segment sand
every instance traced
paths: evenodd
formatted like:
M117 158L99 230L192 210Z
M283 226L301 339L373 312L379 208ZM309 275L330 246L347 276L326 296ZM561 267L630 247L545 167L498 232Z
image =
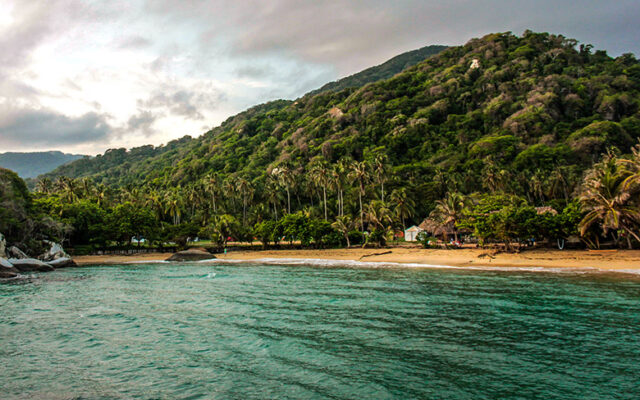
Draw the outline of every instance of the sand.
M231 260L256 260L269 258L296 259L348 260L355 261L439 265L463 267L476 267L480 266L514 268L548 268L595 269L611 271L636 271L640 273L640 250L599 251L575 250L555 250L547 249L529 250L518 253L502 253L494 254L493 250L469 249L441 250L403 247L388 249L364 249L360 248L319 250L275 250L253 251L235 251L224 254L216 254L216 258ZM73 259L80 265L111 264L164 260L172 254L166 253L153 253L124 256L80 256Z

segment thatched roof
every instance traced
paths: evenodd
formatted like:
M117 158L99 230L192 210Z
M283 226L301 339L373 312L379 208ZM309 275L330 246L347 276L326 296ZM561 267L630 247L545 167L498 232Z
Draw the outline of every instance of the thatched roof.
M558 213L556 210L549 206L543 206L541 207L535 207L537 214L539 215L547 213L551 213L553 215L557 215Z
M446 234L447 235L452 235L455 233L469 232L466 230L456 229L453 224L442 225L438 222L430 218L426 218L419 226L420 228L434 236Z

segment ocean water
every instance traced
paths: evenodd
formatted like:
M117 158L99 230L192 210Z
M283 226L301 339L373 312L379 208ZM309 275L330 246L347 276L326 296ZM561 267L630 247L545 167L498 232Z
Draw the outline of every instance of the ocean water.
M384 268L329 267L194 263L102 266L62 270L0 285L0 399L515 399L638 399L640 395L640 279L631 275L619 276L595 273L553 273Z

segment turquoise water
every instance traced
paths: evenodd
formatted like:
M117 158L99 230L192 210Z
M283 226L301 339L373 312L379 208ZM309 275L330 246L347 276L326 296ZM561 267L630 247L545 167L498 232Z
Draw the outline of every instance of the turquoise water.
M640 394L640 280L595 274L559 274L482 271L293 267L254 265L157 264L98 267L60 270L17 283L0 284L0 399L411 399L415 398L460 399L637 399Z

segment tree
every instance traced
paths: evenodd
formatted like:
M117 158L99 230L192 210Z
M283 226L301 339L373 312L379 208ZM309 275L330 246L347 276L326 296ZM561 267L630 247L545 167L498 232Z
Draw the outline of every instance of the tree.
M630 236L640 242L640 238L636 232L640 219L640 209L638 205L633 203L631 194L627 189L629 181L625 175L620 169L620 164L612 154L608 153L601 162L595 164L592 169L587 172L581 192L580 199L583 208L587 213L579 224L580 234L584 237L590 229L596 226L601 228L605 236L610 233L613 239L617 243L619 239L618 231L624 231L627 235L628 248L632 248Z
M446 198L436 201L436 208L431 212L430 217L442 227L449 227L453 229L455 239L456 243L458 240L457 229L456 225L461 219L463 215L463 211L467 205L467 199L461 193L447 193Z
M331 172L329 167L325 160L315 163L311 169L310 174L312 179L317 185L321 186L323 191L323 195L324 217L325 221L328 219L327 214L327 187L329 184L331 177Z
M345 239L349 249L350 245L349 232L353 229L353 225L352 218L348 216L338 216L333 224L332 222L332 227L337 231L341 233Z
M246 214L248 202L250 198L253 194L253 187L250 182L243 178L240 178L237 183L237 189L238 193L242 196L243 206L243 223L247 224L246 223Z
M357 161L352 164L351 171L349 174L350 177L355 180L358 184L358 194L359 198L360 218L361 230L364 235L364 215L363 204L362 199L365 193L365 184L369 178L369 171L368 164L363 161L357 162Z
M216 199L216 195L219 190L220 181L217 173L211 173L207 175L206 174L204 184L205 182L205 188L208 192L211 197L213 210L213 214L217 214Z
M405 220L412 217L415 212L415 203L413 199L407 195L407 188L400 188L393 191L391 195L391 203L395 204L394 211L395 215L401 222L404 231L406 228Z

